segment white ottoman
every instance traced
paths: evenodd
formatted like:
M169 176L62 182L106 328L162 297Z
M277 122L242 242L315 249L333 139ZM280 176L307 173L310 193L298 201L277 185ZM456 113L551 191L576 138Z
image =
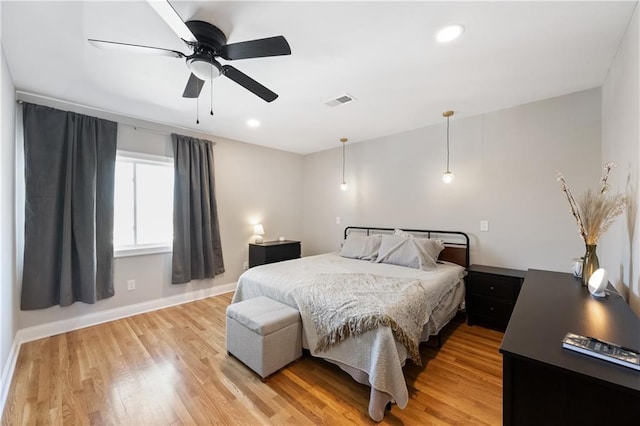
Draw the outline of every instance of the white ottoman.
M302 356L301 323L299 312L295 309L266 297L261 296L233 304L228 306L226 313L226 339L227 351L260 375L263 381L270 375Z

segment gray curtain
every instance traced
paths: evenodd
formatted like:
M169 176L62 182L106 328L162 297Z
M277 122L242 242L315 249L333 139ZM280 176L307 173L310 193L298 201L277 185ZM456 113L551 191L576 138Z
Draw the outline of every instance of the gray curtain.
M174 194L172 279L173 284L187 283L194 279L212 278L224 272L224 267L219 228L215 191L214 162L213 145L210 141L172 134L175 173L174 178Z
M113 203L117 123L83 115L32 104L23 103L25 178L25 232L24 265L21 299L21 310L43 309L54 305L66 306L78 301L92 303L114 295L112 266L113 260Z

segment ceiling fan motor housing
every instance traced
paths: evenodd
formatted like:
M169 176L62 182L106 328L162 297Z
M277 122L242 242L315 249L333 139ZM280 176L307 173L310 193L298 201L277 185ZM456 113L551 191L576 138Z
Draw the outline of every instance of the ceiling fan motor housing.
M184 22L199 42L193 46L195 53L186 59L187 65L192 73L201 80L206 81L219 77L222 73L222 67L214 58L220 54L220 47L226 44L227 39L224 33L217 27L207 22L196 20Z
M196 20L193 20L185 22L186 25L198 41L200 46L204 50L210 50L212 53L219 54L220 47L227 44L227 38L223 32L217 27L207 22Z

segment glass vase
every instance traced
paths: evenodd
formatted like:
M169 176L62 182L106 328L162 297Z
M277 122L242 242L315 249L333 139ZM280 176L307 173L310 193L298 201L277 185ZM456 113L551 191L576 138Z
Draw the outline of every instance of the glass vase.
M599 267L599 261L596 252L597 244L586 244L586 253L583 259L582 276L582 285L586 286L588 285L588 281L591 276Z

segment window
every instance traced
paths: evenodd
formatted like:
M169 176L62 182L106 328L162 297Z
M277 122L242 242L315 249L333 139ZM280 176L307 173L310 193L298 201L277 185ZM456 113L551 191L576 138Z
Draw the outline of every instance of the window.
M173 159L166 157L118 151L116 159L115 177L114 216L114 245L115 257L171 251L173 236Z

